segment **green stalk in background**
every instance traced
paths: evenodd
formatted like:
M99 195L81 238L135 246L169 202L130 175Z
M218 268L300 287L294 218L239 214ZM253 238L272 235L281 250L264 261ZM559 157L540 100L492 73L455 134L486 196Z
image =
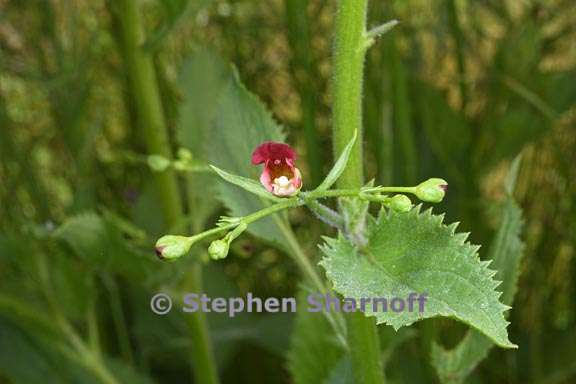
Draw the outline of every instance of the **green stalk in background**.
M390 36L385 38L381 44L370 51L367 56L366 73L367 80L366 85L364 103L365 110L364 115L364 122L367 139L376 162L376 184L389 185L394 184L394 140L392 120L393 116L392 89L393 81L388 65L387 54ZM377 2L372 4L372 18L378 20L385 20L387 16L385 10L390 5Z
M335 29L333 90L333 134L335 159L340 154L356 132L359 132L347 166L337 183L340 188L357 188L363 186L362 139L362 89L365 52L369 45L366 33L367 0L341 0L338 2ZM353 367L355 382L365 384L384 382L384 377L377 329L375 319L366 317L361 313L350 313L347 317L348 339Z
M402 169L402 184L414 184L417 180L417 152L414 131L411 119L411 102L409 97L408 82L408 77L400 53L398 49L396 36L392 35L387 38L385 46L386 52L385 59L388 63L387 68L392 84L393 125L393 129L399 142L400 153L399 158Z
M468 100L468 93L466 83L466 70L464 54L464 37L458 16L458 13L455 0L447 0L447 6L449 25L455 43L456 55L458 70L458 81L460 89L461 109L465 112Z
M137 0L118 0L110 4L118 13L123 53L126 71L130 79L131 95L134 99L138 125L142 130L147 148L149 153L160 155L168 158L172 158L168 132L162 107L158 84L154 68L152 54L143 49L144 37L142 22L138 7ZM207 384L218 383L218 376L209 335L205 314L197 312L186 317L192 338L192 353L195 381L199 383ZM166 171L154 173L155 182L161 198L162 211L167 227L173 227L182 221L184 215L183 210L183 203L179 193L176 175L171 169ZM201 292L201 266L197 263L191 272L193 289Z
M307 163L309 167L313 185L318 186L322 180L323 174L322 170L323 158L320 148L315 120L317 107L315 83L317 76L316 67L312 53L309 19L306 10L310 0L286 0L285 4L288 38L292 53L291 70L295 85L301 101L302 121L305 139Z

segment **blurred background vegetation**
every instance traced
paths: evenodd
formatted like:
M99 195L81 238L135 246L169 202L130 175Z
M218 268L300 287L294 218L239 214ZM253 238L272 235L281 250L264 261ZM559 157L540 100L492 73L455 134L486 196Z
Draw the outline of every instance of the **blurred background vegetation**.
M188 350L192 341L181 313L160 317L150 312L148 300L155 291L185 292L191 259L168 265L157 260L152 251L156 238L168 231L161 212L139 118L121 31L123 21L115 0L0 0L0 382L17 383L101 382L110 374L119 382L180 382L193 380ZM434 211L445 211L449 222L460 221L460 230L471 231L472 242L488 246L498 224L497 208L504 196L503 180L514 156L523 153L515 196L523 211L525 248L517 297L510 315L510 339L521 347L517 351L494 349L469 379L471 383L570 383L576 381L576 262L575 258L576 218L576 2L569 0L372 0L369 15L370 26L395 18L401 23L368 51L364 93L367 174L382 184L412 184L429 177L443 177L451 184L447 200ZM245 86L265 102L298 150L306 187L313 187L331 166L330 83L334 1L300 0L142 0L146 39L144 47L151 55L174 151L184 146L202 160L195 131L219 78L211 74L221 61L234 63ZM292 383L286 358L294 316L244 314L232 320L222 315L208 316L221 378L227 383ZM295 296L301 273L283 250L250 235L236 242L227 260L205 266L205 290L213 295ZM466 328L447 319L421 322L397 347L386 368L392 382L434 382L438 380L427 359L426 333L434 332L447 347L456 344ZM186 220L195 230L213 226L218 215L227 212L204 187L212 176L200 173L184 174L180 178L196 178L197 210L188 209ZM312 259L318 258L316 245L327 228L301 209L291 213L290 220L304 250ZM193 252L198 258L206 252L202 245ZM390 331L381 326L384 340Z

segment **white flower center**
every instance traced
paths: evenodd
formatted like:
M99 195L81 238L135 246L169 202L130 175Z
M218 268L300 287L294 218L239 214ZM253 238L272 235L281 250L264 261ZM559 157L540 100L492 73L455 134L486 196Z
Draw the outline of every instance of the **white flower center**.
M274 182L276 185L282 188L286 187L290 184L290 180L285 176L281 176L281 177L275 179Z

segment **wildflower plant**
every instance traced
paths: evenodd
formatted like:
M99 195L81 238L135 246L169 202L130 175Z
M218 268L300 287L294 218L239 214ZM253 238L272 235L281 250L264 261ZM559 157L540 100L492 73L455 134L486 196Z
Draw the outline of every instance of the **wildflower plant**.
M448 182L441 178L431 178L411 186L378 185L363 180L361 105L362 66L365 53L379 36L396 25L395 21L365 32L365 0L340 2L336 27L333 134L335 155L334 164L318 185L312 189L298 168L298 153L286 141L283 131L256 97L245 89L235 72L225 65L218 64L207 54L202 60L209 62L213 76L220 86L214 93L216 108L210 111L210 128L206 135L208 150L202 149L210 168L220 180L213 186L218 197L228 209L230 216L222 216L215 227L187 236L168 234L156 242L157 253L166 261L175 261L189 253L192 246L206 243L209 259L216 261L228 257L231 244L246 231L277 246L291 256L302 272L307 290L321 293L334 292L348 298L408 296L412 292L426 293L428 299L423 312L374 312L368 309L363 313L342 314L324 313L330 330L339 342L342 351L351 358L356 382L381 383L384 379L376 324L388 324L396 330L424 319L440 316L453 318L470 326L487 344L506 348L517 348L508 338L506 312L510 307L500 301L499 284L488 260L481 260L478 253L479 247L467 241L468 234L456 232L457 224L446 224L443 217L422 205L439 203L447 197ZM300 246L284 213L305 206L314 217L332 227L337 235L325 237L319 247L323 256L319 263L325 273L325 279ZM299 358L294 356L290 364L297 367ZM371 214L370 206L377 207L377 215ZM437 348L437 356L447 352ZM461 348L474 348L475 343Z
M394 313L366 311L365 315L376 317L377 322L391 325L396 329L427 317L444 316L456 318L478 330L499 346L507 348L517 347L508 340L504 313L509 307L499 301L499 294L495 289L499 283L493 279L495 271L489 269L489 262L479 260L478 247L466 242L468 234L456 232L457 224L447 225L443 223L443 215L433 215L431 208L423 211L421 204L414 206L408 195L423 202L439 203L445 198L448 182L439 178L432 178L414 186L374 186L372 182L360 188L339 189L333 187L346 167L357 138L356 133L319 187L309 190L300 190L305 183L295 165L296 151L287 144L268 142L256 147L252 157L252 164L265 164L259 181L233 174L212 165L213 171L225 181L268 202L264 208L242 217L222 217L216 227L192 236L165 235L156 244L157 252L162 259L173 261L187 254L193 244L205 239L216 237L208 248L209 257L214 260L226 258L231 243L255 222L288 209L306 206L315 216L339 230L335 238L326 238L321 248L325 256L321 262L335 291L346 297L404 296L412 292L425 292L429 298L425 311ZM331 209L322 202L331 198L340 199L340 212ZM381 206L376 218L368 214L367 207L371 202Z

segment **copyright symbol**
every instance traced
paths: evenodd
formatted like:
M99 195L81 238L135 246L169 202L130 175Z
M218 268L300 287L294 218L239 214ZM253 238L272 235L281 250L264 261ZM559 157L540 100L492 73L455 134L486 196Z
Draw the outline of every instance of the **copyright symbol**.
M151 298L150 305L151 310L155 313L159 315L164 315L168 313L171 309L172 305L172 301L168 295L162 293L158 293Z

